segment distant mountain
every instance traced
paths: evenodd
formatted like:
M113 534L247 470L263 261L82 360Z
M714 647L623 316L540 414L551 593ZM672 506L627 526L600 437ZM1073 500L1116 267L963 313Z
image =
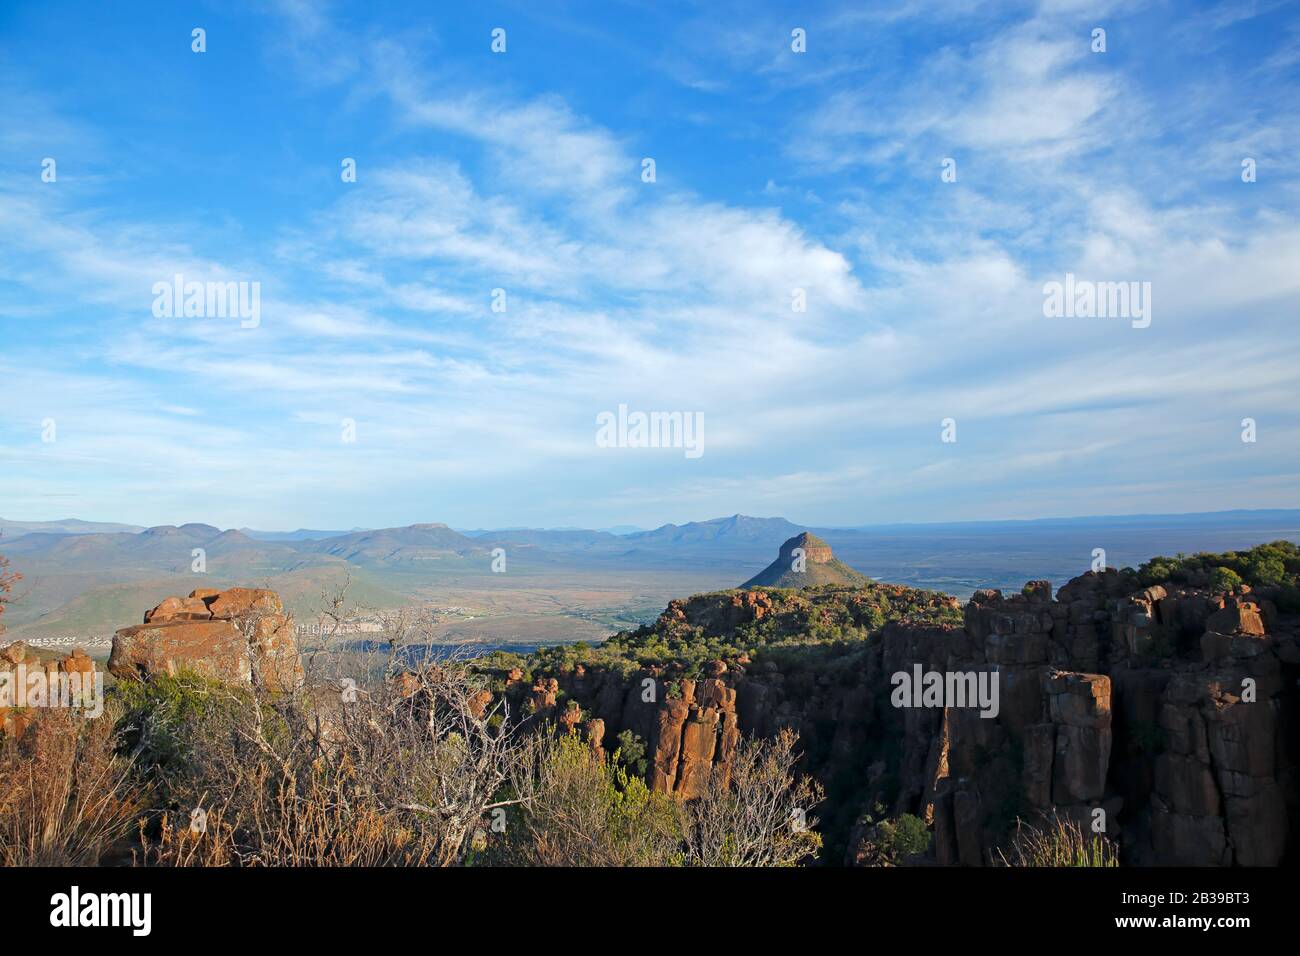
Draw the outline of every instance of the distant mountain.
M463 535L440 523L428 523L399 528L382 529L353 533L310 542L299 542L296 546L300 551L325 554L358 564L412 564L418 562L439 561L485 555L492 545Z
M777 559L761 572L748 580L741 587L761 587L801 588L810 586L832 584L859 585L870 581L867 577L835 558L829 545L820 538L807 532L802 532L782 543Z
M377 604L439 595L454 605L473 605L475 590L514 591L521 613L509 625L517 637L567 620L594 621L587 608L620 593L618 614L637 614L660 603L665 594L720 587L745 578L767 586L804 586L859 569L874 579L939 590L964 598L983 586L1017 590L1026 580L1044 578L1058 585L1089 568L1095 549L1104 549L1109 566L1136 566L1154 555L1243 549L1280 538L1300 542L1300 509L1177 515L1145 515L932 524L892 524L853 529L796 525L780 517L761 518L739 515L622 534L569 528L456 531L444 524L418 524L403 528L278 532L226 530L200 522L146 528L79 521L4 522L0 550L23 576L18 599L4 614L11 631L38 623L49 632L61 627L122 625L121 612L138 608L155 590L184 594L197 585L192 551L202 547L206 557L205 585L222 586L278 583L288 592L299 591L304 608L319 598L320 584L353 578ZM772 555L804 531L811 536L813 554L823 544L835 550L829 562L810 561L801 578L790 578L792 544L765 572ZM508 574L493 574L491 551L500 546L507 552Z
M191 523L181 526L159 526L132 533L121 532L78 534L31 533L4 544L4 554L24 559L24 564L33 570L57 572L92 568L130 573L130 569L169 570L188 567L193 559L193 549L202 547L209 557L239 555L244 564L274 565L285 569L301 562L304 558L290 545L256 541L237 531L223 531L211 525Z
M140 608L154 606L169 594L187 594L197 586L218 587L255 585L269 587L279 593L286 607L300 619L309 620L322 611L323 595L334 593L346 579L348 601L371 607L396 607L410 602L410 596L392 592L364 571L336 562L328 565L253 577L242 576L206 575L200 582L189 572L94 587L79 592L69 600L38 615L22 614L0 639L0 643L20 639L73 635L107 637L119 627L140 621Z
M53 612L84 594L106 587L127 588L171 578L190 584L190 590L211 580L235 584L254 584L291 571L335 568L345 573L346 562L331 556L305 553L286 543L255 541L236 531L223 531L210 525L191 523L180 526L160 526L133 533L119 532L80 534L36 532L4 542L0 550L23 576L19 600L5 611L7 621L15 631L19 625L39 620L54 621ZM89 604L82 610L70 607L68 620L85 621L96 613ZM111 600L103 606L103 625L114 609ZM203 565L196 565L195 549L202 549ZM187 592L181 583L171 593ZM139 596L132 590L130 600Z
M28 533L75 534L109 533L118 532L136 533L145 530L139 526L125 524L87 521L76 519L64 519L52 521L16 521L0 518L0 533L6 541Z
M347 530L326 530L300 529L290 532L268 531L262 531L246 528L238 529L241 533L255 540L265 541L286 542L318 540L343 536L354 533L371 530L357 527Z
M975 520L948 522L906 522L826 527L821 532L828 535L841 532L865 532L930 534L940 530L946 533L1004 533L1015 534L1057 528L1171 529L1190 528L1199 531L1207 529L1237 529L1263 527L1294 528L1300 520L1300 509L1238 509L1212 512L1078 516L1013 519Z
M486 547L505 546L528 546L558 551L585 551L592 550L613 551L626 549L625 542L617 536L603 531L556 529L517 529L487 532L473 540Z
M628 547L638 549L717 550L753 552L778 547L783 541L798 533L800 528L782 517L758 518L737 514L729 517L689 523L683 525L667 524L653 530L620 536Z

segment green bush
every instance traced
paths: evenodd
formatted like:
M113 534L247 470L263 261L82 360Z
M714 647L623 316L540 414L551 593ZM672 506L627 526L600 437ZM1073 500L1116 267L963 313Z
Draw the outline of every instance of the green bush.
M505 842L494 848L492 862L534 866L669 866L682 864L682 833L675 801L668 795L651 791L644 781L613 761L602 759L577 737L566 735L556 738L535 738L535 769L523 783L528 788L506 828Z
M625 729L617 737L618 745L614 755L615 760L633 774L639 777L644 777L648 768L645 743L640 737L630 730Z
M1216 567L1211 574L1210 587L1217 592L1231 592L1242 586L1243 580L1239 574L1230 568L1224 567Z
M892 820L885 820L879 826L883 845L890 854L901 858L925 852L929 848L931 835L924 821L915 815L905 813Z
M1245 552L1199 553L1191 556L1155 557L1139 567L1138 575L1142 584L1149 585L1169 582L1188 583L1199 575L1209 574L1211 586L1216 588L1235 579L1238 587L1242 582L1256 587L1300 584L1300 547L1291 541L1280 540L1257 546Z
M161 674L144 681L119 681L112 692L124 711L117 724L125 748L135 756L139 765L146 768L155 767L165 772L175 770L187 760L194 745L192 731L196 725L224 716L232 719L251 705L251 695L195 673L183 671L175 676Z
M889 867L901 865L908 857L926 852L930 846L931 835L924 821L915 815L904 813L894 818L876 819L884 810L883 805L877 803L873 814L865 814L860 820L868 827L857 849L858 858L867 865Z

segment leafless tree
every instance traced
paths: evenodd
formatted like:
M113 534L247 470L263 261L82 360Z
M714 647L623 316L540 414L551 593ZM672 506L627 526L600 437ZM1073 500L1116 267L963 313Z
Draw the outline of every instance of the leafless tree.
M773 739L746 738L738 744L728 781L715 774L703 795L683 804L686 865L698 866L793 866L815 855L822 841L813 829L817 821L810 812L824 798L821 786L804 775L795 776L797 734L786 728Z
M147 848L145 859L150 863L227 862L242 865L454 865L467 859L476 830L490 826L490 812L516 802L510 783L521 769L522 738L511 734L505 701L493 701L481 678L457 662L401 668L391 659L378 678L365 686L349 685L320 673L293 694L273 694L256 680L250 691L211 687L212 700L184 726L186 763L170 782L174 806L183 812L202 809L208 828L196 837L170 820Z
M12 602L12 590L15 584L21 580L21 575L10 570L10 563L4 556L0 554L0 617L4 613L5 605ZM0 621L0 633L4 632L4 624Z

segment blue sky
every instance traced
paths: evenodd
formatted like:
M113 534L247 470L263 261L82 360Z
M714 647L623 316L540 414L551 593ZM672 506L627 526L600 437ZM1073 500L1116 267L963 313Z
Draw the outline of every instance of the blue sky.
M460 527L654 525L745 512L821 525L1300 506L1300 204L1300 12L1293 3L1065 3L736 4L122 3L44 1L0 5L0 515L271 528L381 526L443 520ZM1090 280L1151 282L1152 322L1043 316L1043 285L1069 272ZM597 446L596 415L619 407L702 414L705 453ZM259 282L260 325L213 317L155 317L153 287L180 272L187 280ZM1244 417L1257 420L1257 442L1241 442ZM491 52L492 29L506 30L506 53ZM356 159L357 182L341 181L343 158ZM807 52L791 51L792 29L806 30ZM1242 159L1256 160L1257 182L1242 182ZM206 30L206 53L191 51L193 28ZM943 419L955 419L957 442L941 442ZM941 181L943 159L956 159L957 181ZM643 158L655 159L657 181L642 182ZM56 181L41 181L44 158L56 159ZM807 312L792 311L793 289L805 289ZM1090 50L1096 27L1106 30L1105 53ZM490 309L496 288L506 290L506 312ZM356 422L356 442L342 441L342 420Z

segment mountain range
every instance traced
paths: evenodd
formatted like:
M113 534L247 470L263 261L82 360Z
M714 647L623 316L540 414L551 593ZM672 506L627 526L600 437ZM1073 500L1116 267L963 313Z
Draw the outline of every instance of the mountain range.
M619 534L606 530L519 529L461 532L439 522L369 530L268 532L192 523L147 528L74 519L46 522L0 520L0 551L25 578L4 620L12 631L37 635L104 630L123 625L166 594L188 593L203 574L202 586L260 585L274 587L298 615L318 608L322 593L347 580L354 600L383 608L421 600L468 607L470 616L509 613L513 637L523 639L531 624L517 622L556 614L584 622L583 638L607 633L608 626L633 621L682 592L750 583L785 586L788 554L771 563L771 555L802 533L834 553L834 563L809 562L814 576L854 574L966 596L979 587L1019 587L1026 579L1046 577L1060 583L1088 568L1098 548L1110 566L1136 565L1157 554L1243 548L1278 539L1300 540L1300 509L1177 515L1149 515L830 528L802 526L781 517L730 516ZM503 550L505 574L493 572L494 549Z

